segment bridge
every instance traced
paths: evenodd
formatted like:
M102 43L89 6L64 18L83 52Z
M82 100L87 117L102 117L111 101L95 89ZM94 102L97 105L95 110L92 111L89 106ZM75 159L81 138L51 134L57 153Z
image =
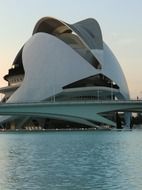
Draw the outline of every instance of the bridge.
M0 106L0 115L17 116L37 116L62 119L73 121L77 121L80 123L88 124L83 122L87 121L89 125L89 121L96 121L104 123L108 125L116 126L116 124L112 121L100 115L101 113L110 112L142 112L142 100L136 100L120 101L116 100L106 101L85 101L81 100L83 101L79 101L57 102L40 102L8 103L1 103Z

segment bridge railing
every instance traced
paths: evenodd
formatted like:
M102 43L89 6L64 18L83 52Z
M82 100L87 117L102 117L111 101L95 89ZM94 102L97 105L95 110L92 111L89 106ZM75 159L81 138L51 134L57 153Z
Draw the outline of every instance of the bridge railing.
M101 104L110 103L108 104L117 103L115 104L120 103L125 103L123 104L130 103L142 103L142 100L100 100L84 99L81 99L77 100L72 100L62 101L64 100L60 101L59 100L57 101L33 101L29 102L29 101L9 102L5 103L1 102L0 105L7 105L11 104L15 105L20 104L51 104L49 105L54 104L81 104L79 103L83 104L92 103Z

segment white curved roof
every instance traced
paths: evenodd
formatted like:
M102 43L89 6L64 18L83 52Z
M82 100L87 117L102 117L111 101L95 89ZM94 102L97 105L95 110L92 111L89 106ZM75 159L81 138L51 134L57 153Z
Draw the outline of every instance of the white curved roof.
M77 33L79 38L91 49L102 49L103 47L103 43L101 30L99 24L95 19L89 18L71 25L55 18L51 17L45 17L41 19L40 19L35 26L34 31L33 29L33 34L40 32L49 33L53 35L55 35L67 32L70 33L73 31L73 32Z

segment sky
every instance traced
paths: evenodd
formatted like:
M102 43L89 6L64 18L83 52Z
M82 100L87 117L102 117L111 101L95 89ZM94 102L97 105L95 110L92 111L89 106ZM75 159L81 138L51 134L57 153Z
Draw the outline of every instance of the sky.
M8 84L3 80L3 76L8 72L8 70L11 66L16 55L25 42L30 38L35 25L40 18L47 16L51 16L59 19L71 24L87 18L95 18L99 22L103 35L103 39L107 44L113 52L119 62L124 73L129 87L130 95L132 99L136 99L136 97L142 98L142 0L69 0L26 0L22 1L18 0L0 0L0 67L0 87L6 86Z

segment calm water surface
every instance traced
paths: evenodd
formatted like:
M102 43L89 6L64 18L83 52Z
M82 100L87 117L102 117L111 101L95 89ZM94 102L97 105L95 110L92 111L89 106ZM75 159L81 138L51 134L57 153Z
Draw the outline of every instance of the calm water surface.
M142 131L138 131L127 131L119 132L113 131L73 132L54 132L32 133L0 133L0 190L142 190Z

